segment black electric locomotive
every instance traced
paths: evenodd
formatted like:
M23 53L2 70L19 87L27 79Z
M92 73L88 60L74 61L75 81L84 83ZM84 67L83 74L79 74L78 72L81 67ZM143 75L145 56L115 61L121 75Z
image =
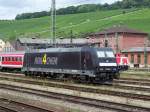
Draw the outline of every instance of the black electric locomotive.
M113 50L110 48L100 48L86 47L82 47L80 48L51 48L43 49L36 51L29 52L25 53L24 59L23 72L27 75L39 75L46 76L54 78L58 78L69 77L79 80L99 82L112 81L114 77L118 74L116 59L114 55Z

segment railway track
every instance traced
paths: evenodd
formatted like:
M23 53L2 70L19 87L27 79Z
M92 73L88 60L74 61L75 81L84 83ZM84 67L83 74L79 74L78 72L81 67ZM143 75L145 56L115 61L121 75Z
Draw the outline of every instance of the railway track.
M14 86L6 85L2 85L0 84L1 89L12 91L15 91L21 93L25 93L33 95L40 96L45 98L49 98L61 100L66 101L73 103L84 105L97 108L101 109L105 109L114 111L119 112L138 112L136 111L143 112L149 112L150 108L139 107L130 105L117 103L105 101L92 99L90 98L85 98L77 96L68 95L64 94L56 93L44 91L33 89L31 89L23 87Z
M123 84L127 84L138 85L143 86L141 85L146 86L150 86L150 79L141 79L127 78L121 78L118 80L114 80L114 84L117 85L119 84L117 83ZM7 76L11 76L10 75L14 77L19 77L30 78L30 79L33 77L25 77L25 75L20 73L14 73L0 72L0 75L5 76L3 75ZM56 81L54 82L58 81L56 82L62 82L62 80L58 80L48 79L51 81ZM145 90L143 89L145 92L146 90L145 88ZM38 79L38 77L36 77L37 79ZM39 79L43 79L41 78L39 78Z
M14 101L4 98L0 98L0 109L5 112L54 112L54 111L43 109L39 107L37 107L23 103Z
M5 107L0 105L0 112L19 112L12 109Z
M137 79L133 78L121 78L121 80L134 81L139 81L146 82L150 82L150 79L143 79L135 78Z
M115 89L116 88L117 90L117 88L121 89L132 90L140 91L149 92L150 94L150 88L148 87L137 86L131 85L126 85L122 84L124 85L120 84L116 83L115 85L114 83L112 87Z
M133 80L135 79L128 79L130 80L125 79L121 79L119 80L114 80L114 83L118 83L127 84L137 85L144 86L150 86L150 82L141 80L135 80L137 79Z
M129 98L133 99L137 99L141 100L150 101L150 93L149 95L145 95L136 93L125 92L117 90L115 89L123 89L127 90L126 89L142 91L150 92L150 88L137 87L122 85L115 84L114 86L108 86L110 87L106 86L102 87L88 86L83 85L71 84L70 83L68 84L57 82L53 82L36 80L20 78L8 77L0 77L0 80L5 80L19 82L29 84L38 85L42 85L50 87L62 88L71 90L75 90L83 92L97 93L100 94L116 96L121 97Z

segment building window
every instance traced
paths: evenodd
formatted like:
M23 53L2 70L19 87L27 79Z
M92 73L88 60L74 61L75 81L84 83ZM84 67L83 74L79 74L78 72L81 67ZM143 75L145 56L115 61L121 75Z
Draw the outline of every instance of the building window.
M8 57L7 56L5 61L8 61Z
M108 47L108 40L105 40L105 47Z
M131 54L131 62L133 65L134 61L134 54Z
M141 64L141 56L142 55L138 54L138 61L137 59L138 64Z
M125 57L128 57L128 54L125 54Z
M10 61L12 61L12 57L10 57Z
M22 57L19 57L19 61L22 61Z

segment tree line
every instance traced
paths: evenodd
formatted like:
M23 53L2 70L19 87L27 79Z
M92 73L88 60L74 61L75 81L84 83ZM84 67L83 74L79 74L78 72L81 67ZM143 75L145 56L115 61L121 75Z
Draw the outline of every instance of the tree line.
M57 15L73 14L82 13L92 12L97 11L107 10L122 9L137 8L150 7L150 0L121 0L123 1L118 1L112 4L87 4L76 6L70 6L65 8L61 8L56 11ZM44 11L40 12L28 13L18 14L15 19L17 20L26 19L37 18L46 16L50 16L51 12L49 11Z

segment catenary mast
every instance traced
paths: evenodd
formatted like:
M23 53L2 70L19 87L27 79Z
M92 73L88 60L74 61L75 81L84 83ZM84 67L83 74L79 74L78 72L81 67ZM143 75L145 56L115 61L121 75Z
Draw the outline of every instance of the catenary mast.
M53 46L56 47L56 1L54 0L52 0L51 9L51 25L52 23L51 27L51 31L52 31L51 35L53 39Z

